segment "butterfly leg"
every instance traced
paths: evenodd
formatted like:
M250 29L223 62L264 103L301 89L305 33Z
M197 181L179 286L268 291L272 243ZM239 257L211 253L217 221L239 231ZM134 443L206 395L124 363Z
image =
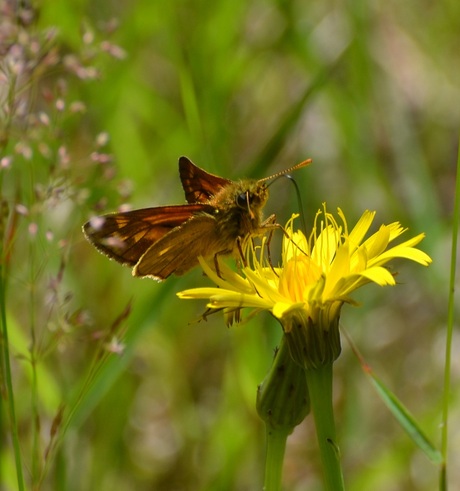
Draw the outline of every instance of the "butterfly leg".
M272 264L270 254L270 249L269 245L273 234L274 229L280 229L284 235L288 240L291 238L286 229L281 225L275 222L274 217L276 216L272 215L262 223L262 227L267 229L271 229L269 235L267 242L268 257L269 263L275 273ZM295 243L292 244L298 249L301 254L307 255L307 253L299 247L299 245Z
M214 256L214 264L215 270L218 276L218 277L222 279L222 275L221 277L218 261L218 257L219 253L216 253Z
M240 237L237 237L236 244L239 254L239 258L236 259L240 260L243 265L243 267L247 267L248 266L247 261L244 254L243 249L243 242L244 238Z
M273 230L272 228L269 232L269 234L267 240L267 259L270 266L270 267L275 274L277 276L278 276L272 262L270 247L271 242L273 235Z
M223 250L215 253L213 258L215 270L219 278L223 279L222 275L221 274L218 261L218 257L221 256L226 256L232 253L232 251L230 250Z
M272 261L270 249L270 245L273 235L274 229L281 229L285 233L286 233L281 225L276 222L276 215L272 214L262 223L261 230L264 232L268 232L267 245L267 259L269 263L271 270L276 274Z

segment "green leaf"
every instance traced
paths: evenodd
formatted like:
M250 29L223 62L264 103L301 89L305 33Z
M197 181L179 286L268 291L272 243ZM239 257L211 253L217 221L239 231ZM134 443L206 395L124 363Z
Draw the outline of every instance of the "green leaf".
M367 371L367 373L371 378L373 384L383 401L403 428L422 451L426 454L430 461L436 464L441 464L444 460L441 453L428 438L405 406L401 402L383 383L372 371Z

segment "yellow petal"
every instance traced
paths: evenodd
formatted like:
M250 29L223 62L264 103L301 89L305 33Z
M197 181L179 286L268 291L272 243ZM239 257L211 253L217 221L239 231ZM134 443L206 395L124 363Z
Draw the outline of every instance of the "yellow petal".
M391 274L386 268L380 267L373 267L365 270L360 273L360 275L381 286L391 285L395 285L396 283L394 278Z
M273 307L272 312L274 316L280 319L286 314L290 311L303 308L306 305L303 303L289 303L277 302Z
M224 289L236 290L245 292L246 293L254 293L248 282L244 278L234 271L221 261L219 261L219 275L210 267L208 262L201 256L197 258L205 274L217 285Z
M406 247L396 246L383 253L372 261L369 261L369 265L381 265L393 259L398 258L403 258L408 259L423 265L427 266L433 261L427 254L420 250L410 247Z
M361 217L349 235L349 240L352 250L352 251L361 244L373 221L376 213L375 211L366 210ZM345 220L344 216L342 220Z
M341 231L328 224L321 232L317 238L313 247L312 254L312 260L322 267L323 270L327 271L336 253L337 247L340 242Z
M399 222L394 222L386 226L390 231L390 238L389 240L390 242L401 235L406 231L408 230L407 228L403 228Z
M247 295L240 293L227 291L216 294L209 297L210 302L208 304L209 307L214 308L237 307L235 308L250 307L268 309L272 308L272 303L256 295Z
M183 299L198 299L209 298L214 295L222 293L222 289L213 287L203 287L199 288L189 289L176 293L177 297Z
M379 255L387 248L390 238L390 230L386 225L382 225L379 230L366 240L363 244L367 251L368 258L370 259Z
M349 275L350 271L350 262L349 245L347 240L345 243L340 246L337 250L336 254L329 272L326 278L326 284L324 290L324 294L325 298L328 298L329 294L333 291L335 286L340 279Z

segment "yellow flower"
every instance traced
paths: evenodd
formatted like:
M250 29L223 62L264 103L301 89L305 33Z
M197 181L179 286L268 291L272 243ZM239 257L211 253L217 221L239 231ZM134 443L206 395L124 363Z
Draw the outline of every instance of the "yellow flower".
M245 254L248 266L242 267L239 273L219 261L219 275L212 269L213 261L208 263L201 259L200 263L205 272L218 287L189 289L178 293L179 298L192 299L209 298L208 307L212 309L238 309L245 307L268 310L281 321L286 333L291 323L282 322L297 312L314 324L329 325L340 315L342 303L354 303L350 295L356 289L370 282L383 286L396 284L394 277L383 265L395 258L406 258L426 266L431 263L431 257L414 247L424 238L423 233L397 245L391 245L393 241L406 231L398 222L380 226L379 230L365 239L376 213L366 210L350 233L343 212L339 209L336 217L326 211L326 206L316 214L312 232L308 238L299 230L294 230L294 221L297 215L293 215L285 227L286 234L283 240L281 266L273 267L267 258L265 238L260 247L254 248L250 243Z

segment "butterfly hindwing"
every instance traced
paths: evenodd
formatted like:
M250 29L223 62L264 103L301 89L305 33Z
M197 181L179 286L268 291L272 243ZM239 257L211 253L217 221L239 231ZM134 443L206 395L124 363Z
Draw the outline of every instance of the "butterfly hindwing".
M208 257L220 248L219 239L216 235L216 229L215 218L209 214L201 214L174 229L150 247L140 259L133 270L133 275L151 277L158 280L163 280L172 274L181 275L198 264L198 256ZM206 242L201 241L206 236Z

